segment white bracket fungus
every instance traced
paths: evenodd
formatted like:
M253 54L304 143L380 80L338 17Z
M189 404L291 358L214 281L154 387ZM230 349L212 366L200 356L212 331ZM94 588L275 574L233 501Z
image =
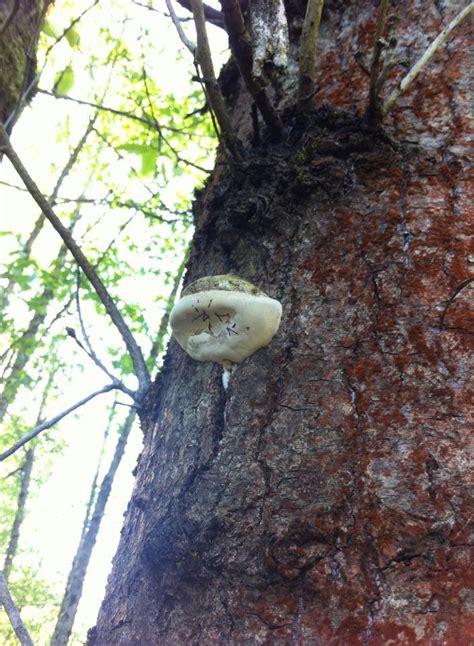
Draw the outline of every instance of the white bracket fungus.
M183 291L182 296L171 312L170 321L174 337L185 351L194 359L200 361L213 361L221 364L224 368L223 382L226 390L233 367L261 348L267 346L277 331L280 323L282 308L280 302L271 298L252 284L239 277L231 275L220 275L201 278L187 286Z

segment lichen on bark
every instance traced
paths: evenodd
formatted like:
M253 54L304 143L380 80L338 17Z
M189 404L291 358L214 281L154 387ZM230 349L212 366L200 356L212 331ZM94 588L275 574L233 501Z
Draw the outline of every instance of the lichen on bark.
M289 45L288 28L283 0L256 0L250 4L250 21L252 37L253 61L253 73L256 78L266 79L273 76L275 72L280 74L285 71L288 61L288 53Z

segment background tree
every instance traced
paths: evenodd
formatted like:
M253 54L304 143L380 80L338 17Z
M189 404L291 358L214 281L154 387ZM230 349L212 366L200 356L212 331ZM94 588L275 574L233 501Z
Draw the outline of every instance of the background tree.
M234 57L216 84L206 43L201 1L190 0L197 29L197 59L222 140L216 168L194 207L196 229L185 284L207 274L235 273L253 282L283 303L284 313L280 332L271 345L238 367L224 393L218 365L194 363L173 341L158 380L151 386L141 411L145 442L137 472L137 479L105 600L89 644L188 643L457 644L470 642L468 442L467 399L469 331L467 317L470 266L467 238L467 27L465 23L415 81L401 83L409 92L399 99L398 83L438 34L467 4L430 2L381 3L378 16L373 2L324 3L284 2L252 2L248 11L235 0L223 0L218 19L225 23ZM287 51L275 51L275 44L289 42ZM313 47L321 14L318 48Z

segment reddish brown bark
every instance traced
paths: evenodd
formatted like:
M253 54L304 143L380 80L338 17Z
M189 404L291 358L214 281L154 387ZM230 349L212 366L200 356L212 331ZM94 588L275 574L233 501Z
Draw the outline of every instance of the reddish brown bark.
M386 123L388 138L365 130L360 117L367 101L367 81L351 58L358 49L368 51L375 26L375 9L364 2L329 3L322 25L318 100L334 106L318 110L310 121L300 125L287 110L285 138L254 148L244 169L218 166L196 206L196 232L186 282L208 274L234 273L250 280L284 303L282 327L272 343L238 367L225 394L217 365L195 363L172 341L161 375L150 391L142 417L146 443L138 467L136 485L98 623L91 632L89 644L332 644L463 645L473 641L473 583L470 571L469 408L469 355L472 338L468 309L469 284L457 296L439 324L451 294L470 276L468 169L466 47L468 26L464 26ZM399 4L401 41L419 52L461 5L413 1ZM243 131L249 127L243 97L236 97L236 119Z

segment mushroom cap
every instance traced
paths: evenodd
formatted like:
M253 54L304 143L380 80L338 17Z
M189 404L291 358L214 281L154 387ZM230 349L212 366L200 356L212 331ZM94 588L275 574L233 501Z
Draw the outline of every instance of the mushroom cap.
M259 349L269 344L279 327L282 311L281 303L265 295L247 281L242 281L253 288L254 292L231 289L207 289L203 291L196 291L183 296L171 312L170 321L174 336L183 349L194 359L200 361L214 361L226 366L239 363ZM226 276L220 277L215 276L208 279L233 278L239 278Z

